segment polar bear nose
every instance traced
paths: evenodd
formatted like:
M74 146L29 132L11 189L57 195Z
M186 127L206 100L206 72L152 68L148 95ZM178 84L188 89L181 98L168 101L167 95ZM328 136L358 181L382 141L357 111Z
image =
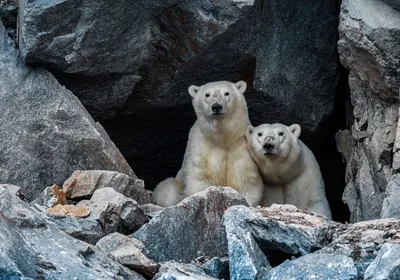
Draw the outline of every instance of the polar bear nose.
M271 150L274 148L274 145L272 144L267 143L263 145L264 150L268 150L266 151Z
M218 113L223 109L222 105L218 103L214 103L212 106L212 111L216 113Z

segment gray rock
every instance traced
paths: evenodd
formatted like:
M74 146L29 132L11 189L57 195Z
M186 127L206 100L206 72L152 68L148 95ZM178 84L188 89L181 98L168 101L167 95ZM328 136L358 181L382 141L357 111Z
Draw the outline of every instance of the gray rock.
M127 267L134 270L139 273L148 277L152 278L158 270L158 264L153 261L149 259L142 253L142 249L138 248L138 241L133 238L128 237L118 233L113 233L108 235L99 241L96 245L102 252L110 255L115 258L118 262Z
M357 271L351 258L345 256L329 254L310 254L291 261L287 261L271 270L267 274L260 278L260 280L269 280L292 279L300 280L313 279L330 279L353 280L357 279Z
M69 236L51 225L47 225L43 216L36 212L26 203L14 195L5 188L0 188L0 228L0 272L2 279L12 279L12 277L25 277L35 279L119 279L145 280L142 276L122 266L106 256L93 246Z
M25 200L25 196L26 196L23 192L23 190L19 187L14 185L8 184L0 184L0 188L4 188L8 190L7 191L23 200Z
M0 116L0 133L1 137L0 144L0 182L14 184L23 188L29 201L33 200L47 186L54 184L61 185L74 170L85 169L93 169L114 170L135 177L135 175L119 151L100 125L95 123L76 97L70 92L61 86L47 70L29 68L23 64L11 39L6 35L4 27L0 24L0 63L5 71L0 71L0 108L2 112Z
M153 280L184 280L188 279L199 280L207 280L218 279L213 277L209 276L201 269L193 265L189 264L185 264L174 262L167 262L162 264L160 268L160 272L156 274Z
M400 196L399 198L400 192L400 174L396 174L391 177L391 178L387 187L384 200L383 201L382 211L381 214L381 218L393 218L400 219L400 207L399 202Z
M227 254L228 251L225 231L222 225L221 220L223 214L231 205L247 205L246 200L238 193L231 188L215 187L211 187L206 190L187 198L175 206L166 208L157 215L147 224L132 235L142 241L149 251L149 257L158 262L172 260L188 262L197 258L199 250L202 252L202 256L221 257Z
M16 0L3 0L1 1L0 2L0 19L5 27L9 36L15 40L16 40L17 19L18 11L18 1Z
M393 244L387 243L382 246L378 254L375 259L368 267L365 272L364 280L393 280L400 279L400 261L399 257L400 251L400 244Z
M105 234L112 233L117 231L123 233L131 233L138 229L147 222L147 217L136 201L126 197L124 195L117 192L111 188L105 187L95 191L89 203L91 214L87 219L92 219L98 221L101 225Z
M158 213L164 209L164 207L150 203L149 204L145 204L141 205L141 207L146 214L147 215L153 217L158 214Z
M307 214L291 205L274 205L269 208L249 208L241 206L233 206L224 214L224 224L226 228L228 243L230 261L229 263L231 279L255 279L263 270L267 270L271 268L268 260L264 253L271 258L277 253L284 253L292 255L304 255L316 251L329 243L329 229L332 222L321 216Z
M79 170L73 172L71 176L64 182L63 189L71 199L79 199L90 198L93 194L95 190L106 187L109 187L126 196L135 200L140 204L151 202L150 196L144 188L144 181L124 174L113 171L97 170Z
M400 12L400 3L396 0L381 0L385 3L394 9Z
M36 204L44 206L48 208L54 207L56 205L58 198L57 200L57 196L54 195L54 191L52 186L45 188L40 195L37 196L31 203L32 205Z
M220 279L230 279L229 276L230 276L229 271L229 258L227 257L219 258L215 257L203 264L203 268L206 273L211 276Z

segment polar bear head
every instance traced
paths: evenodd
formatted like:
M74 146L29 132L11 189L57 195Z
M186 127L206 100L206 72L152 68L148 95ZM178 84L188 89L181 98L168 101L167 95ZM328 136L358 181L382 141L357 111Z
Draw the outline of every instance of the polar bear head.
M246 136L249 148L253 155L259 158L285 158L292 154L294 147L299 147L298 142L298 138L301 132L301 128L297 123L290 126L288 126L278 123L273 124L263 124L257 127L249 126L246 132Z
M245 92L247 84L244 81L240 81L236 83L232 83L227 81L219 81L217 82L211 82L201 86L196 86L194 85L190 86L188 90L193 99L193 106L198 117L203 116L209 118L219 118L233 114L238 111L236 108L246 106L245 100L243 94Z

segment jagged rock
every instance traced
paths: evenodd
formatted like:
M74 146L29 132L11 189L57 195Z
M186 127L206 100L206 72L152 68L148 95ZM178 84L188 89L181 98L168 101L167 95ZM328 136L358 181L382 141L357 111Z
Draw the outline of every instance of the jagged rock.
M22 200L25 200L25 196L26 196L23 192L21 188L17 186L9 184L0 184L0 188L4 188L8 190L7 191L13 195L17 196L18 197Z
M368 267L365 272L364 280L393 280L400 279L400 261L399 257L400 251L400 244L393 244L387 243L382 246L378 254L372 263Z
M219 258L215 257L203 264L203 270L209 275L216 278L221 279L230 279L229 276L229 258L227 257Z
M112 233L117 231L126 234L131 233L138 229L147 222L147 217L136 201L126 197L124 195L117 192L111 188L105 187L95 191L89 203L91 214L88 218L99 221L105 234Z
M165 208L151 203L147 204L144 204L140 206L149 218L152 218L162 211Z
M400 219L400 203L399 205L400 197L400 174L396 174L392 176L386 189L385 197L383 201L382 211L381 214L381 218L393 218Z
M140 204L151 202L150 196L144 188L144 181L124 174L112 171L96 170L79 170L74 172L64 183L63 188L69 198L78 200L92 197L95 190L106 187L109 187L126 196L135 200Z
M396 0L381 0L391 7L396 10L400 12L400 3Z
M349 205L351 222L380 218L386 188L392 175L400 169L400 154L398 149L400 136L396 131L398 124L399 109L400 67L400 47L394 43L400 40L400 13L379 0L344 0L341 5L338 48L341 62L346 67L350 69L349 81L351 94L351 102L354 107L354 123L351 128L352 138L345 141L352 147L350 152L346 150L347 155L346 180L347 185L342 199ZM344 148L347 144L341 143Z
M12 277L26 277L34 279L90 279L94 280L101 279L121 279L144 280L142 276L122 266L113 260L107 257L96 248L84 242L77 240L54 227L48 224L44 217L35 211L26 203L11 193L6 188L0 187L0 240L0 271L2 279L12 279Z
M149 257L158 262L172 260L188 262L199 257L198 252L202 251L202 256L221 257L227 254L227 244L225 232L221 222L222 215L231 205L248 205L245 199L238 193L231 188L215 187L211 187L206 190L187 198L175 206L166 208L152 219L138 231L133 234L134 237L142 241L149 251Z
M299 280L314 279L330 279L353 280L357 280L357 271L351 258L345 256L330 254L310 254L291 261L286 261L282 264L272 269L265 275L260 278L260 280L270 280L293 279Z
M317 252L324 253L328 253L344 255L352 258L358 271L358 275L359 279L363 279L365 270L375 258L380 248L386 243L400 244L400 221L392 219L384 219L378 220L366 221L348 225L338 224L332 224L330 230L332 242Z
M127 267L134 270L139 273L148 277L153 277L158 270L158 264L151 260L146 257L138 247L137 241L133 238L128 237L118 233L113 233L108 235L99 241L96 245L101 251L114 257L118 262Z
M85 218L89 216L90 214L90 210L88 205L78 205L80 206L74 205L65 205L57 204L57 205L51 208L47 209L47 213L50 215L61 216L72 216L78 218Z
M18 1L16 0L1 0L0 3L0 19L5 27L9 36L15 40L16 40L17 19L18 11Z
M188 279L199 280L207 280L218 279L213 277L209 276L201 269L193 265L189 264L184 264L170 261L172 262L166 262L162 264L160 268L160 272L156 274L153 280L184 280Z
M0 71L0 120L1 124L0 129L0 182L4 182L17 185L23 188L28 200L31 201L42 192L45 187L54 184L62 184L74 170L83 169L95 169L114 170L135 177L134 173L116 147L99 124L95 123L76 97L69 91L60 85L50 73L42 69L33 69L24 65L20 58L13 41L6 34L4 28L0 23L0 64L5 71Z
M230 270L230 275L232 279L255 279L263 269L268 269L271 267L267 258L268 256L273 261L274 254L279 253L283 253L293 255L304 255L316 251L329 243L329 229L332 222L321 216L307 214L291 205L274 205L269 208L249 208L241 206L233 206L224 214L224 224L226 228L230 260L229 264Z

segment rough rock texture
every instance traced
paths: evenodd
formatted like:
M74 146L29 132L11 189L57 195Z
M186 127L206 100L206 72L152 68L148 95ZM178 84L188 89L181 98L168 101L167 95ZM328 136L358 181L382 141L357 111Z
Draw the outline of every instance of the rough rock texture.
M400 12L400 2L396 0L381 0L385 3L394 9Z
M230 279L229 276L229 258L227 257L219 258L215 257L210 260L204 263L202 267L207 274L213 277L220 279Z
M338 144L342 147L349 146L349 142L354 143L354 147L344 155L347 163L346 178L347 185L343 198L350 208L352 222L380 218L386 188L392 175L400 169L399 134L396 130L398 126L400 77L400 47L397 43L400 39L400 13L378 0L344 0L341 7L339 31L340 39L338 43L338 48L342 64L351 70L349 80L351 95L351 102L354 107L354 122L351 128L352 138Z
M143 78L135 87L134 93L127 101L123 111L129 113L104 123L108 132L132 166L141 166L139 177L144 179L148 187L153 187L162 180L170 176L175 176L180 167L186 144L188 132L195 120L195 116L187 89L192 84L199 85L218 80L228 80L233 82L243 79L248 83L249 90L245 94L252 122L258 124L265 122L299 123L303 127L302 138L313 146L317 146L324 137L325 133L324 129L329 125L329 117L332 112L337 82L339 63L336 50L337 34L337 13L334 1L323 1L315 0L304 2L300 5L295 0L273 1L256 0L252 8L246 8L238 20L200 52L175 72L154 68L155 75L159 74L160 83L155 82L152 75L148 80ZM214 12L205 13L211 23L218 14ZM163 135L162 139L154 136L154 130ZM170 123L180 123L171 130ZM170 30L170 25L166 25L166 31ZM172 19L178 27L178 20ZM160 171L154 175L154 169Z
M87 218L98 221L101 225L105 234L112 233L117 231L123 233L128 234L133 232L147 222L147 217L136 201L126 197L122 194L118 193L114 189L106 187L96 190L90 200L89 206L92 214Z
M329 254L310 254L291 261L286 261L282 264L270 270L267 274L260 278L260 280L270 280L293 279L299 280L316 279L330 279L353 280L357 280L357 271L351 258L345 256Z
M387 187L384 200L383 203L381 215L381 218L393 218L400 219L400 202L399 204L400 198L400 174L396 174L391 177L391 178Z
M142 276L122 266L106 256L93 246L73 238L52 226L46 224L44 217L37 213L26 203L5 188L0 188L0 240L0 274L3 279L9 279L13 276L24 277L35 279L122 279L144 280Z
M16 40L17 19L18 11L18 1L16 0L1 0L0 3L0 19L3 24L5 27L9 36L15 40Z
M127 267L134 270L139 273L148 277L152 278L158 270L158 264L151 260L146 257L138 247L137 242L132 238L123 235L118 233L113 233L101 239L96 245L102 252L110 255L115 258L118 262Z
M160 272L156 274L153 280L186 280L190 279L197 280L207 280L218 279L213 277L209 276L201 269L193 265L189 264L185 264L174 262L167 262L162 264L160 268Z
M20 33L19 42L22 54L26 63L45 65L54 71L63 84L79 96L91 113L103 118L113 114L120 109L137 85L141 88L151 86L149 89L144 88L145 94L150 92L172 77L180 65L189 60L217 35L224 31L241 14L239 6L249 1L243 1L239 4L232 0L220 2L208 1L180 1L176 0L160 1L122 1L111 3L105 0L99 1L88 0L83 2L79 0L34 2L23 0L20 6ZM63 16L67 9L71 15L67 18Z
M144 188L144 181L124 174L112 171L96 170L79 170L74 172L64 183L63 188L69 198L74 199L83 199L91 197L95 190L106 187L109 187L126 196L135 200L140 204L151 202L150 196Z
M135 175L123 157L100 125L95 123L76 97L70 92L60 85L50 73L42 69L32 69L25 66L20 58L13 42L5 33L4 27L0 23L0 64L4 70L0 72L0 123L3 123L0 127L0 182L15 184L24 189L28 200L33 200L45 187L55 183L61 185L74 170L85 169L95 169L114 170L134 177Z
M165 261L172 260L188 262L197 258L200 250L202 256L219 257L223 256L227 254L227 244L225 231L221 223L222 214L232 205L247 205L246 200L231 188L215 187L211 187L206 190L187 198L175 206L169 207L162 211L136 232L132 235L137 239L141 240L149 251L149 257L157 261Z
M378 254L375 259L370 265L365 272L364 280L385 280L387 279L390 280L400 279L400 261L399 257L400 249L400 244L393 244L387 243L382 246Z
M269 208L249 208L242 206L233 206L224 214L224 223L227 235L230 260L229 264L230 270L230 275L232 279L255 279L263 269L270 269L270 264L265 254L271 258L277 253L284 253L290 255L304 255L315 251L321 248L329 242L329 230L331 222L322 216L308 215L291 205L274 205Z

